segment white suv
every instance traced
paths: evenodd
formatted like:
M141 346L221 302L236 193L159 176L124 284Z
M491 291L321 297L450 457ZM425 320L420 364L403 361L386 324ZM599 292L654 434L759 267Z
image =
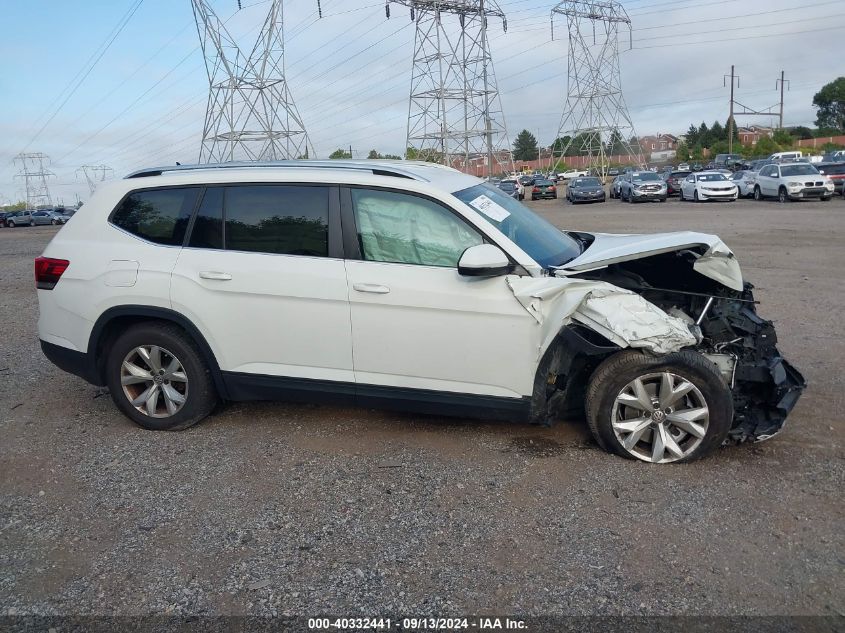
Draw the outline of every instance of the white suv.
M584 410L598 444L621 455L659 463L695 459L726 440L766 439L779 430L803 388L804 380L777 352L772 324L756 316L752 294L731 251L715 236L686 232L656 235L613 235L560 231L495 186L445 167L407 162L294 161L285 163L180 167L145 170L103 185L48 246L35 265L40 308L39 333L44 353L57 365L97 385L107 385L119 410L147 429L184 429L207 417L219 400L295 399L389 407L432 413L546 423L566 411Z
M783 203L793 200L810 199L814 198L829 201L834 196L835 184L831 179L819 173L816 167L808 163L796 163L770 164L763 166L757 175L753 191L755 200L762 200L767 197L777 197L779 201Z

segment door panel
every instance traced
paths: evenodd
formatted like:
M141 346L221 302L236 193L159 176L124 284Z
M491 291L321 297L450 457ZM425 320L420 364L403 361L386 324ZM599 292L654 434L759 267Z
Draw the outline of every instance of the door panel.
M502 277L487 279L460 277L456 269L363 261L346 261L350 290L355 375L357 383L512 397L531 395L539 345L539 326L518 302ZM388 293L363 292L352 289L363 284L388 288Z

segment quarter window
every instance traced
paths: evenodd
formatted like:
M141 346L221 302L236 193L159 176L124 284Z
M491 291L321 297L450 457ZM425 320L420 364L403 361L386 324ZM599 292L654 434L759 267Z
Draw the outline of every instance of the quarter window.
M152 242L165 245L182 245L185 232L199 193L199 188L170 188L166 189L137 191L126 197L112 215L111 223L132 234Z
M416 196L387 191L353 188L351 192L360 246L363 260L445 267L456 267L461 254L469 247L483 243L482 236L445 207L433 201Z

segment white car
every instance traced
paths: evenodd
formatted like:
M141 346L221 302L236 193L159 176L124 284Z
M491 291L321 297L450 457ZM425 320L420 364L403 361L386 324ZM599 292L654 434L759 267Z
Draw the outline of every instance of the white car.
M754 188L756 181L757 172L753 170L740 170L733 173L730 178L732 182L738 187L738 193L740 197L749 197L753 196Z
M691 200L698 202L713 200L720 200L735 201L738 196L738 187L732 181L727 179L723 173L715 171L693 172L681 182L680 201Z
M589 170L570 170L558 174L558 180L567 180L580 177L585 177L589 175Z
M614 235L560 231L494 185L439 165L364 160L185 166L144 170L100 186L90 200L53 239L35 263L41 349L56 365L108 390L119 411L146 429L185 429L206 417L220 400L304 400L396 408L438 414L547 423L574 406L584 408L590 428L600 446L627 457L658 463L686 461L703 455L726 441L763 440L778 432L805 385L802 377L776 350L772 323L756 317L753 296L730 249L715 236L691 232L644 235Z
M790 163L780 164L775 163L764 166L758 173L753 191L755 200L762 200L768 197L777 197L780 202L787 202L792 200L813 199L829 200L833 197L835 185L832 179L820 173L816 167L808 163Z

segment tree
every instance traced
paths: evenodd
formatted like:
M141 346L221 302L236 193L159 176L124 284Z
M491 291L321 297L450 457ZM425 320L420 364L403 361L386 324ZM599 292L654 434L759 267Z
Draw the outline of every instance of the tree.
M352 154L345 150L341 149L337 149L329 155L329 159L352 159Z
M682 141L677 144L676 150L676 160L684 162L690 160L691 157L688 145Z
M841 131L845 129L845 77L840 77L824 86L813 96L813 105L818 109L816 123L817 127L830 127L835 128Z
M714 144L719 141L727 140L727 137L725 129L718 121L715 121L710 129L710 143Z
M809 139L813 138L813 133L811 129L805 126L796 126L789 129L790 133L795 137L799 139Z
M539 157L539 151L536 138L525 128L517 137L513 145L513 156L514 160L528 161L535 160Z
M618 129L614 129L611 133L605 147L606 154L610 156L621 155L625 150L624 140Z
M767 136L762 136L757 142L754 148L756 153L760 155L769 155L783 150L773 139Z
M699 128L692 124L691 124L686 134L686 141L689 146L695 146L699 141Z
M374 149L372 151L371 149L367 157L369 159L377 159L381 157L379 153Z
M791 134L785 130L781 130L779 129L774 132L772 137L775 143L783 147L790 147L794 144L795 140Z

